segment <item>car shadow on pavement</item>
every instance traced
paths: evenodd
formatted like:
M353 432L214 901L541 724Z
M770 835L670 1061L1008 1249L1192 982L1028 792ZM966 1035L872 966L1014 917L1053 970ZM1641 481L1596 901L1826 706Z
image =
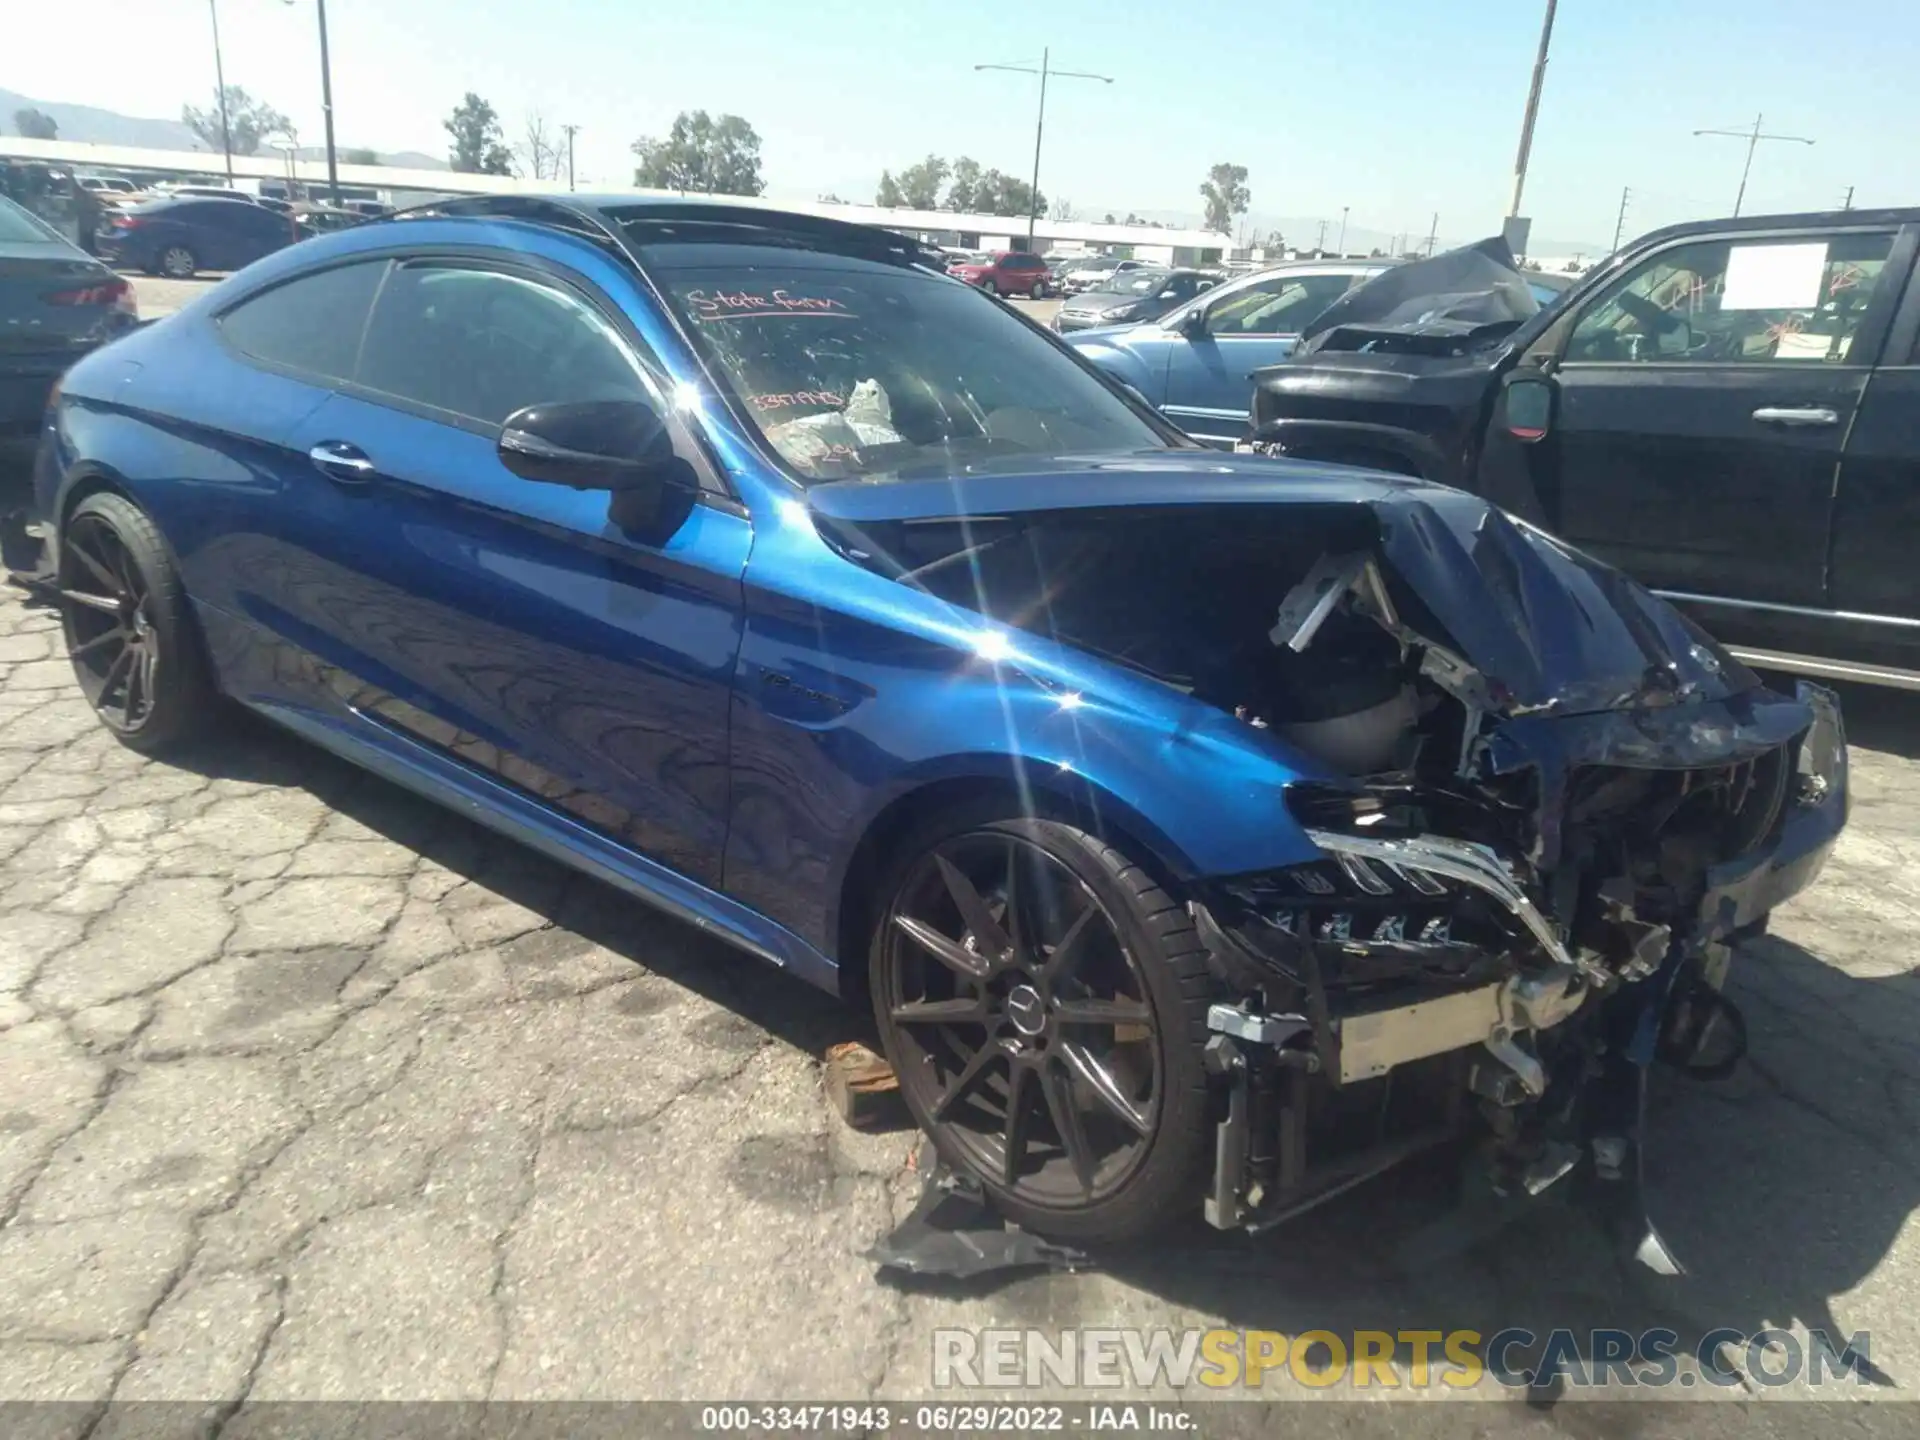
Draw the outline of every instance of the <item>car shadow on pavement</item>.
M781 1042L816 1056L840 1040L871 1038L871 1019L811 986L781 974L753 956L590 877L572 871L441 806L336 757L249 713L235 710L217 738L167 755L168 763L219 779L304 789L345 818L564 930L632 962L635 976L657 975L729 1010Z

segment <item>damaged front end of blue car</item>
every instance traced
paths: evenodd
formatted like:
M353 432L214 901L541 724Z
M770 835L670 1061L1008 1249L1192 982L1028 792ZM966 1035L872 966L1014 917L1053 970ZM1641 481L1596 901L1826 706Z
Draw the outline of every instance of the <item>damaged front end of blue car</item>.
M1642 1182L1648 1070L1659 1061L1706 1080L1726 1076L1745 1054L1745 1023L1723 990L1735 948L1817 876L1847 819L1846 751L1839 707L1830 692L1803 682L1791 698L1766 689L1702 635L1675 651L1677 616L1616 576L1491 512L1472 551L1402 515L1380 551L1328 556L1291 594L1272 638L1297 655L1333 642L1352 655L1370 626L1398 655L1411 682L1327 731L1348 778L1289 786L1287 808L1325 857L1297 867L1215 881L1190 903L1226 999L1210 1009L1207 1063L1225 1091L1206 1215L1215 1226L1263 1230L1429 1148L1470 1138L1493 1194L1521 1202L1569 1180L1608 1209L1627 1249L1662 1274L1681 1269L1646 1212ZM1593 662L1594 616L1602 611L1634 640L1648 664L1637 676ZM1392 596L1411 577L1421 617L1402 612Z

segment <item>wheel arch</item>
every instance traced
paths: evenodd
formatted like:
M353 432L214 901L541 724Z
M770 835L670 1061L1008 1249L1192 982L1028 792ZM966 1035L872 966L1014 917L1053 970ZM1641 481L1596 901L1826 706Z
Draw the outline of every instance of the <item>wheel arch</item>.
M1188 858L1163 830L1096 782L1053 766L1022 765L1019 757L987 755L967 757L936 772L914 776L880 803L861 826L859 840L848 850L830 889L834 899L826 930L834 943L841 993L851 999L863 999L867 982L865 955L879 897L874 892L875 878L890 847L928 817L985 797L1000 796L1031 812L1067 821L1125 850L1164 886L1194 873Z

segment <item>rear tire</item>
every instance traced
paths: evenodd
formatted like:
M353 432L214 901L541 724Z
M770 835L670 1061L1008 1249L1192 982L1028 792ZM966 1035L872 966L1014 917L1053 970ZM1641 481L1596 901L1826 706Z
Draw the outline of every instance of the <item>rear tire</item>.
M1030 298L1036 301L1044 299L1047 293L1047 287L1045 281L1036 281L1030 290Z
M1201 1166L1209 1147L1208 1086L1202 1062L1209 984L1204 955L1187 911L1126 853L1068 821L1021 814L1011 801L995 797L934 816L903 838L875 893L880 898L870 952L870 985L880 1034L910 1110L946 1162L981 1183L1003 1215L1030 1230L1084 1243L1120 1240L1158 1227L1199 1199Z
M103 723L131 748L152 754L212 731L223 716L224 704L213 683L189 601L166 546L149 516L130 500L113 492L83 498L60 527L56 574L66 643L81 689Z
M161 250L158 261L159 272L168 279L191 279L199 268L197 257L189 247L182 245L170 245Z

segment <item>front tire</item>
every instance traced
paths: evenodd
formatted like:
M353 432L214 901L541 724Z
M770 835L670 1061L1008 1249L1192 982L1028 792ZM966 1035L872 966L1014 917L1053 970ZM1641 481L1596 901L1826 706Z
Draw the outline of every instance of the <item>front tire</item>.
M1030 290L1030 298L1036 301L1044 299L1047 293L1047 287L1045 281L1036 281Z
M997 284L992 278L982 279L981 287L986 294L996 296L1000 293Z
M880 918L870 946L870 976L879 1030L909 1108L945 1161L980 1182L1005 1216L1034 1231L1080 1242L1116 1241L1155 1228L1193 1202L1210 1132L1203 1060L1208 983L1204 954L1186 910L1127 854L1069 822L1021 814L1003 802L937 816L894 849L899 858L882 882Z
M212 682L187 597L162 537L145 512L120 494L100 493L83 499L60 527L57 578L65 641L81 690L103 724L132 749L154 754L213 726L222 703Z

